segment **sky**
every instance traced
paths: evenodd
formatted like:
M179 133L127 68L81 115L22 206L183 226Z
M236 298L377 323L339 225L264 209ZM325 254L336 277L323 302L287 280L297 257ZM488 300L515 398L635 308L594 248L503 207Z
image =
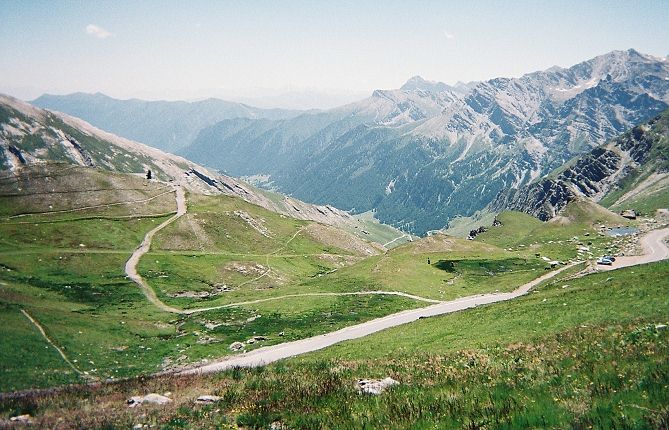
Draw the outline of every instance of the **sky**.
M503 76L512 77L557 65L566 67L612 50L634 48L641 52L658 56L669 56L669 0L602 1L408 1L316 1L219 1L121 0L110 1L0 0L0 92L29 100L43 93L100 92L119 98L172 99L196 99L210 96L253 99L292 93L305 95L360 98L377 88L397 88L414 75L451 84Z

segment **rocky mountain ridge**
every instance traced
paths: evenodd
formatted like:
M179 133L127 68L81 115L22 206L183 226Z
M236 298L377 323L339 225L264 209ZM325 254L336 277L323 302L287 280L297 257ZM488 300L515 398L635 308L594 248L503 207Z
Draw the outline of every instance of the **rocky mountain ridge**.
M660 184L669 178L669 109L660 115L643 124L638 125L620 136L580 156L552 175L518 189L500 193L490 205L491 210L497 212L507 209L524 212L546 221L557 216L568 203L578 198L586 198L596 202L601 202L608 196L618 197L610 200L610 205L624 204L626 195L637 195L655 184ZM669 203L657 201L658 204Z
M192 145L181 152L187 157L224 170L235 176L263 175L271 186L307 201L326 202L357 212L375 210L380 220L419 233L441 228L457 215L467 216L489 204L501 191L521 187L543 176L575 156L585 152L669 107L669 65L667 61L630 50L613 52L567 68L556 67L517 78L501 78L470 84L464 91L414 77L400 90L374 91L370 98L341 108L281 121L250 121L232 120L204 130Z

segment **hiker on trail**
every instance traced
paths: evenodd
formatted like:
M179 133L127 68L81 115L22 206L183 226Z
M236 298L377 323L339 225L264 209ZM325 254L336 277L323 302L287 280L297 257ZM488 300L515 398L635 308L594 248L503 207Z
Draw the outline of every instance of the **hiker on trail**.
M146 178L147 180L151 180L152 178L152 173L150 169L147 171Z
M431 264L430 259L428 256L427 260L427 264L430 265Z

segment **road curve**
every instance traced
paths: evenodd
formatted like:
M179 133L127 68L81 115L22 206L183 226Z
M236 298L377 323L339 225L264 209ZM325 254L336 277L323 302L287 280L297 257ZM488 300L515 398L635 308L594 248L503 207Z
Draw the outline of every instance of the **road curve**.
M500 293L472 296L446 302L442 302L422 308L404 311L345 328L326 334L304 339L261 348L242 354L226 358L213 363L177 372L177 374L200 374L217 372L236 367L258 367L282 359L318 350L345 341L359 338L393 327L409 323L422 318L446 314L486 304L509 300L525 294L538 284L580 263L576 262L551 272L521 286L512 292L508 293Z
M580 263L574 262L522 285L512 292L477 295L446 302L438 302L427 307L400 312L318 336L261 348L242 354L225 358L216 362L179 371L172 371L163 373L190 374L212 373L236 367L258 367L282 359L318 350L345 341L363 337L385 329L409 323L422 318L451 313L481 305L510 300L526 294L535 286ZM180 314L190 314L246 304L259 303L264 301L301 296L295 295L255 300L212 307L186 310L175 308L166 304L159 299L155 292L137 272L137 266L141 257L149 251L152 239L155 234L188 212L184 192L181 187L176 187L177 213L147 233L139 247L134 251L125 266L126 273L140 288L147 299L163 311ZM669 235L669 228L651 231L641 238L644 255L618 258L612 267L603 267L608 270L658 261L669 258L669 249L664 242ZM321 295L384 294L401 296L429 302L433 300L398 292L378 291L348 293L313 293L304 295Z
M624 267L654 262L669 258L669 249L665 243L669 235L669 228L664 228L651 231L641 237L640 242L643 251L643 255L635 256L627 256L617 257L615 262L610 266L598 265L598 270L604 271L609 270L613 270Z

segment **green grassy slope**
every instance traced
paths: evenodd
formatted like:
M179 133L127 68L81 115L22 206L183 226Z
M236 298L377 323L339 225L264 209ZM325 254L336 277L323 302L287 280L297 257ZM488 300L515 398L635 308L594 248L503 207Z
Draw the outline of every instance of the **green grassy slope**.
M248 345L247 349L318 334L425 303L399 297L367 296L291 298L199 313L191 316L166 314L148 303L135 284L126 279L123 269L127 259L148 232L175 211L174 193L159 182L147 182L139 177L53 164L23 170L21 176L0 177L3 205L0 220L0 315L11 324L0 325L0 362L9 364L0 380L0 392L31 387L44 387L82 380L58 356L30 326L19 310L26 309L83 373L96 380L132 376L229 354L230 343L261 335L268 339ZM186 309L310 291L340 291L322 282L316 288L302 283L316 281L319 275L354 263L378 248L334 228L284 217L235 198L189 195L190 214L157 236L153 251L142 259L140 269L162 298ZM209 298L169 297L170 292L210 290L220 283L228 283L236 290ZM255 264L271 267L271 273L255 282ZM16 360L16 353L25 350L37 354L31 359ZM364 288L358 285L351 285L349 291ZM245 281L248 287L236 288Z
M313 293L343 293L380 290L405 292L428 298L445 300L478 293L509 290L543 273L545 263L527 255L502 250L497 246L437 235L402 245L381 255L379 248L342 231L315 223L291 219L232 197L188 194L188 214L157 234L151 250L140 262L139 270L163 302L186 310L258 300L262 302L185 315L166 314L149 304L137 287L124 276L123 265L146 232L165 220L174 210L174 195L161 184L126 175L106 174L87 168L66 169L58 165L29 172L30 180L0 179L6 205L0 223L0 303L13 313L26 308L79 368L94 378L131 376L231 354L228 345L259 335L267 339L248 345L248 349L314 335L427 303L394 296L301 296ZM0 391L24 387L52 385L53 379L42 378L29 361L22 364L24 369L3 380ZM43 202L27 197L46 192L66 197ZM165 191L165 196L140 203L123 204L125 192L132 201L148 199ZM84 211L72 210L95 205Z
M540 286L535 292L511 302L485 306L459 313L427 319L323 350L304 357L253 370L236 370L204 377L167 377L65 392L53 397L37 395L18 400L0 400L0 412L3 416L30 411L41 425L48 426L65 414L84 426L128 427L140 422L171 428L267 428L273 423L290 428L396 428L663 428L669 422L667 413L669 374L666 364L669 353L669 302L666 294L669 263L662 262L574 279L558 279ZM138 393L170 391L174 402L166 407L130 409L120 406L125 398ZM359 395L354 387L358 378L383 378L389 376L401 383L380 396ZM193 399L204 393L222 396L223 400L215 405L196 405ZM99 405L94 414L84 408L92 402Z

